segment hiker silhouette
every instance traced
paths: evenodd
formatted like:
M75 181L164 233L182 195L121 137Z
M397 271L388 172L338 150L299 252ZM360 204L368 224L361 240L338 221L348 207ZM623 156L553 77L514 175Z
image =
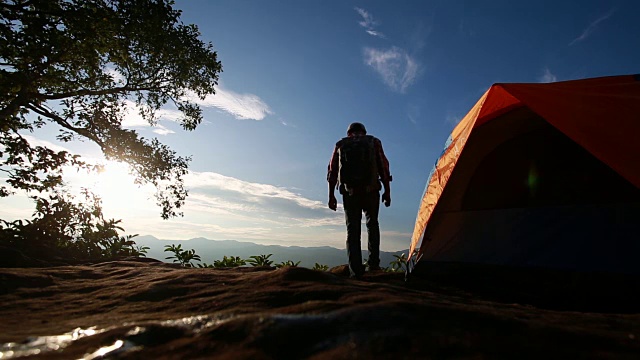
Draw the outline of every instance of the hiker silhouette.
M347 231L347 239L346 243L350 274L351 278L360 278L364 273L365 269L362 263L361 244L361 226L362 214L365 214L368 239L368 248L369 254L368 265L370 271L380 269L380 232L378 219L380 200L380 190L384 189L382 200L387 208L391 203L391 194L390 183L392 179L389 168L389 162L384 153L381 141L377 138L367 134L366 127L361 123L355 122L350 124L347 130L347 136L337 142L333 151L328 168L327 178L329 185L329 196L328 207L333 210L337 210L337 201L334 189L338 189L343 198Z

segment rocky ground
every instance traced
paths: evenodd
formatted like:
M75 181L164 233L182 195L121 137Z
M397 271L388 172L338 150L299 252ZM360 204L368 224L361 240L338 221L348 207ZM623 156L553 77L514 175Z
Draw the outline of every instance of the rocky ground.
M573 286L570 282L538 290L522 291L522 278L499 288L486 285L486 275L443 276L405 282L402 274L380 272L366 275L362 280L350 280L340 267L328 273L301 268L280 268L191 269L165 263L123 261L89 265L30 268L0 268L0 358L89 359L108 358L173 359L216 358L241 359L364 359L445 358L467 359L500 358L597 358L636 359L640 357L640 309L631 289L609 296L589 301L589 293L561 292Z

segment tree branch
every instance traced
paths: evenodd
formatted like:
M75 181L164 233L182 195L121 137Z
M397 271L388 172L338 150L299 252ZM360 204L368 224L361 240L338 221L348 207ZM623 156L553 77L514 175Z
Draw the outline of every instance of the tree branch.
M41 94L42 98L48 100L58 100L67 98L71 97L82 96L94 96L107 95L115 93L124 93L138 91L150 91L154 89L153 87L137 87L123 86L100 90L93 90L83 89L64 93L54 94Z
M27 108L37 113L38 114L49 118L65 129L72 131L89 139L93 141L100 146L103 151L105 150L105 146L103 141L90 132L83 128L78 128L71 125L64 119L58 115L49 111L46 109L41 107L37 107L32 104L28 104Z
M34 95L23 90L21 90L15 97L15 98L11 100L9 104L0 110L0 120L5 120L16 115L19 111L22 106L26 106L30 100L30 99L37 98L37 96L31 96Z

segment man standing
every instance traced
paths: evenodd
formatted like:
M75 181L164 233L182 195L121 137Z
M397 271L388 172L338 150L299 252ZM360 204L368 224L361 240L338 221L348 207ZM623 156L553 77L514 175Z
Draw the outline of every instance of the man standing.
M352 278L360 278L364 272L361 253L361 220L364 211L368 236L368 247L369 255L368 264L370 270L380 270L380 233L378 219L380 198L379 191L384 188L382 200L387 208L391 204L390 183L392 179L389 168L389 163L384 153L381 141L374 136L368 135L363 124L356 122L349 125L347 132L347 136L336 143L328 168L327 179L329 183L329 208L335 211L337 207L337 201L334 192L337 187L342 195L347 227L347 251L349 263L350 274Z

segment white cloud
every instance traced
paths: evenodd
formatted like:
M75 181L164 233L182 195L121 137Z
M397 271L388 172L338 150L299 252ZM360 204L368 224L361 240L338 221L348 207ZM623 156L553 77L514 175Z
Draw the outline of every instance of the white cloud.
M213 211L220 214L247 213L251 213L259 210L257 206L249 204L245 204L227 200L223 196L209 195L192 191L187 199L189 208L191 209L208 212Z
M230 114L240 120L262 120L268 115L273 114L272 110L261 98L256 95L250 94L240 94L220 86L216 87L216 94L205 97L205 99L201 99L193 93L188 94L184 99L204 107L214 107L222 110ZM133 101L126 100L125 103L125 114L122 126L129 128L142 128L151 126L139 113L139 109ZM159 121L165 120L174 122L178 122L182 115L179 110L161 109L156 113ZM169 130L165 127L157 126L154 131L159 134L164 135L175 132Z
M614 8L608 12L597 19L588 25L583 31L580 36L579 36L569 43L569 46L571 46L578 42L580 42L588 38L596 29L599 24L609 18L615 13L616 9Z
M222 217L227 216L246 224L259 223L263 226L293 228L306 228L344 225L344 218L322 208L310 208L311 211L299 211L299 205L294 202L288 203L289 209L272 209L272 203L261 201L260 197L253 197L249 196L243 200L239 199L228 198L223 195L209 195L192 190L187 200L184 212L191 213L198 212L209 217Z
M134 102L126 100L125 103L125 110L124 118L121 124L122 126L127 128L142 127L147 127L151 126L147 121L143 119L141 115L138 112L138 110Z
M292 228L338 227L344 225L344 217L330 210L324 202L307 198L286 188L260 183L254 183L211 172L191 172L185 179L185 185L191 191L184 212L198 211L209 216L231 216L236 220L240 220L246 223L257 222L264 225ZM343 211L343 205L338 204L339 211Z
M182 113L178 110L160 109L157 113L158 118L161 120L166 120L174 122L178 122L181 117L182 117Z
M157 125L153 131L153 132L160 135L166 135L175 133L175 132L161 125Z
M376 37L385 38L384 34L373 29L378 24L370 13L363 9L355 6L354 10L355 9L362 18L362 20L358 22L360 26L362 26L368 34Z
M417 125L418 121L417 120L419 119L421 111L420 107L417 105L410 105L408 108L407 112L407 116L410 122L414 124L415 125Z
M457 114L451 113L447 113L445 119L445 123L448 124L457 125L462 119L464 115Z
M365 63L373 68L382 78L384 82L393 90L403 94L409 86L413 84L417 77L419 72L419 63L403 50L395 46L389 49L385 50L370 48L364 48L364 57Z
M69 149L45 140L39 139L33 136L25 134L21 134L22 137L28 141L31 146L40 146L45 147L57 152L64 151L71 153Z
M259 97L253 94L242 94L226 89L221 85L216 86L216 94L207 96L204 100L201 99L193 93L186 96L186 99L202 106L207 107L215 107L231 114L237 119L243 120L247 119L256 120L262 120L268 115L273 113L269 106ZM127 112L123 126L128 127L146 127L151 126L138 114L138 110L134 102L130 101L125 102ZM175 110L161 109L157 113L159 119L162 120L178 121L182 114L180 111ZM113 68L108 68L107 72L113 79L116 84L121 85L125 84L125 79L123 75ZM165 131L161 129L154 132L166 135Z
M391 231L381 231L381 235L385 238L390 237L394 237L405 238L410 239L411 238L413 234L411 232Z
M556 75L552 74L550 70L549 69L545 67L544 70L543 75L538 79L540 83L546 83L555 82L558 80L557 79Z
M192 101L202 106L209 107L215 107L227 112L239 120L263 120L267 115L274 114L269 106L259 97L253 94L240 94L218 85L215 95L209 95L203 100L192 94L187 98Z
M133 101L127 100L125 102L125 111L124 118L121 125L126 128L141 128L152 127L146 120L145 121L139 113L139 109ZM159 121L165 120L168 121L177 122L183 114L180 111L167 109L161 109L157 111L157 116ZM158 125L153 126L153 132L162 135L176 133L162 125L156 124Z
M216 173L210 172L192 172L184 179L187 186L191 188L209 188L236 192L257 200L261 198L272 198L286 200L308 209L322 209L326 208L325 204L319 201L308 199L281 187L267 184L253 183Z

